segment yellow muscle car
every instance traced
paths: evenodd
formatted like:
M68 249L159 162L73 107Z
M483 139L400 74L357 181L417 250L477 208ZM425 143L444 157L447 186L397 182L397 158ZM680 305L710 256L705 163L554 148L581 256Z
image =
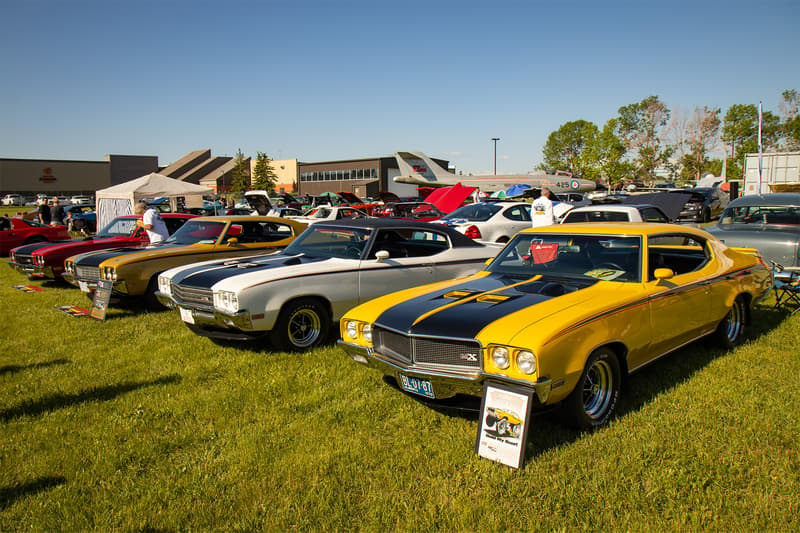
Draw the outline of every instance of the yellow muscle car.
M533 393L533 406L537 411L558 404L566 421L585 430L605 424L615 411L623 377L658 358L701 337L714 334L726 348L741 342L752 304L764 296L771 286L770 272L754 249L733 249L703 230L685 226L649 223L591 223L532 228L520 232L481 273L393 293L361 304L347 312L340 321L341 347L356 361L380 370L408 392L436 400L460 393L481 397L486 381L523 386Z
M85 253L70 257L65 262L64 278L91 296L100 279L113 281L112 294L119 296L144 296L149 307L160 307L155 295L158 275L167 269L192 263L214 259L233 258L267 253L284 248L306 229L307 224L284 218L245 215L241 216L212 216L192 218L163 242L142 248L111 249Z

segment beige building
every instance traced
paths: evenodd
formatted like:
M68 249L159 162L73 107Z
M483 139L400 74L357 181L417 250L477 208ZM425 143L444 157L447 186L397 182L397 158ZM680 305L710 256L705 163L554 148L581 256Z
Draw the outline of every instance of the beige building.
M297 191L298 173L299 164L297 159L284 159L282 160L273 160L269 163L277 177L275 188L276 193L293 193ZM251 177L254 175L255 167L257 160L253 158L250 162Z

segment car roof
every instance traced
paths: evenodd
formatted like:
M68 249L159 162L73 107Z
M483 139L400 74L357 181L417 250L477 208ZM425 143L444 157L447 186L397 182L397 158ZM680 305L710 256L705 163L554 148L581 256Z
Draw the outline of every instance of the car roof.
M250 222L255 221L264 222L287 223L288 220L290 224L296 221L282 217L260 216L248 215L217 215L213 216L211 215L195 217L191 220L215 222L225 222L230 221L234 223L241 222Z
M454 246L484 246L484 245L467 237L463 234L454 229L442 224L434 224L415 220L387 217L370 217L368 218L353 219L319 222L313 225L312 228L331 227L342 226L363 229L376 229L387 228L410 229L417 229L425 231L434 231L447 234Z
M708 239L714 237L703 230L692 226L664 223L634 222L594 222L582 223L560 224L523 229L520 233L538 233L542 232L568 234L587 234L602 235L613 234L633 236L638 235L650 235L670 233L678 233L691 234Z
M737 198L731 201L727 207L748 206L780 206L789 205L800 206L800 193L769 193L758 195L748 195Z
M659 208L651 204L594 204L589 206L580 206L569 210L567 214L575 212L584 212L588 211L591 212L598 211L621 212L628 212L637 211L644 208Z

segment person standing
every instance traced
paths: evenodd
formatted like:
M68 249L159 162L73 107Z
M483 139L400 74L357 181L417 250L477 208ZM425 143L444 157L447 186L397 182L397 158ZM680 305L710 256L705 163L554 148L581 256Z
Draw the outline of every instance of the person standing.
M142 215L142 219L137 220L137 225L146 230L151 244L161 242L169 236L169 233L163 219L158 211L152 207L148 208L144 202L138 202L134 210L134 214Z
M65 212L64 208L59 203L58 198L53 198L51 207L50 208L50 225L64 225Z
M38 211L39 222L42 224L49 225L51 221L51 211L46 198L41 199Z
M531 208L531 213L532 227L540 227L554 224L555 222L553 211L553 203L550 197L551 195L550 190L543 186L540 196L533 201Z

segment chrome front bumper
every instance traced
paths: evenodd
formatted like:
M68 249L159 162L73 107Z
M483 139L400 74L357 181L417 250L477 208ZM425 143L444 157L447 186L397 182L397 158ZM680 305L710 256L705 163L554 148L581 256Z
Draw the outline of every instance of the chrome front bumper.
M214 309L201 308L177 303L159 291L154 294L158 301L167 308L178 309L183 321L191 330L200 335L215 338L235 340L244 340L256 338L264 335L267 331L254 331L251 316L248 311L242 311L232 314L224 313Z
M481 371L460 373L412 366L407 366L383 357L369 348L344 341L340 339L337 343L353 360L369 367L378 369L385 375L393 377L399 385L401 381L400 375L427 380L431 382L436 399L446 399L461 393L472 396L482 396L485 381L501 382L524 387L534 391L536 399L540 405L545 404L549 398L552 386L552 380L545 378L540 378L534 383L512 379L502 376L485 373Z
M23 264L10 261L8 263L10 267L16 271L26 275L27 276L37 278L50 278L55 279L56 277L52 268L48 266L42 267L30 264Z

